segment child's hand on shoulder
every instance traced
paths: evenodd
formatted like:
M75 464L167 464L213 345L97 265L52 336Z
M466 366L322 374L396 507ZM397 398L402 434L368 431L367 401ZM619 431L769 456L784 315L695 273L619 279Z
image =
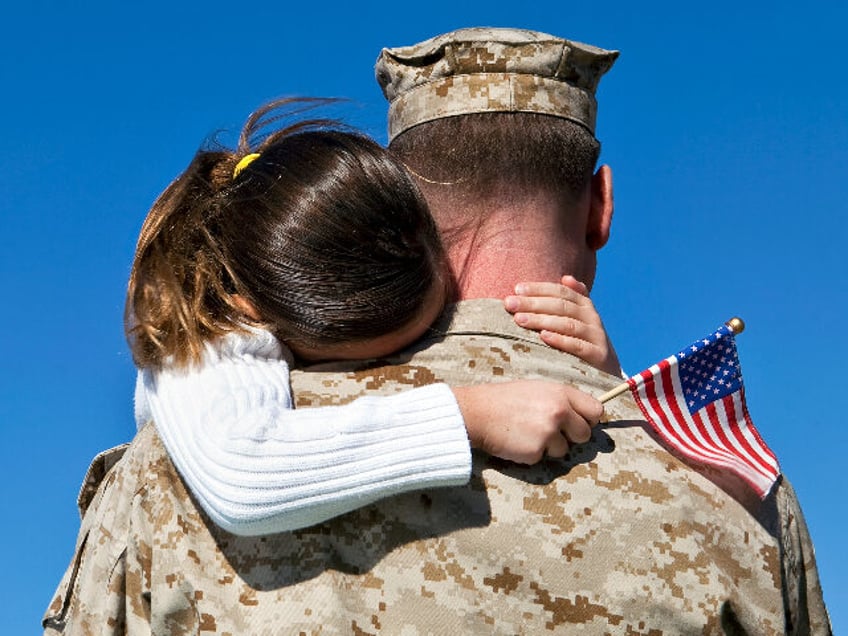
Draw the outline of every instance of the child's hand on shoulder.
M513 314L516 323L525 328L538 331L543 342L552 347L577 356L598 369L617 376L621 375L621 368L616 354L603 326L601 319L588 295L586 285L567 274L560 283L540 282L519 283L515 289L515 295L507 296L504 301L505 309Z

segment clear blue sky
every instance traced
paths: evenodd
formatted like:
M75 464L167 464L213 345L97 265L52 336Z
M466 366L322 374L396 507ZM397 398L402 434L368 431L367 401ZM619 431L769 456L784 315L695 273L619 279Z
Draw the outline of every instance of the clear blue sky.
M399 3L170 2L110 3L95 0L73 3L35 1L6 4L0 31L0 221L0 289L4 290L0 403L3 526L0 634L36 634L42 614L70 558L78 526L74 497L89 461L97 451L130 439L134 432L131 403L134 372L121 331L123 295L137 233L150 202L187 163L200 142L219 129L235 130L250 110L271 97L296 94L351 97L347 118L384 142L384 105L371 69L381 46L403 46L460 26L524 26L623 51L620 60L601 83L598 133L604 144L602 159L613 167L617 197L612 241L603 251L595 297L627 370L638 370L672 353L736 313L749 325L738 341L752 416L798 491L811 529L836 634L848 630L848 563L842 532L847 523L844 403L846 264L848 178L848 86L844 47L848 10L837 2L591 2L462 2Z

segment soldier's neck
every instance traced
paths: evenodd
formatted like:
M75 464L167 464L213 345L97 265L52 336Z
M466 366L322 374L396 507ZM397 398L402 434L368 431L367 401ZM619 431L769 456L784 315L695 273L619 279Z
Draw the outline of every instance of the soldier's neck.
M516 283L534 281L557 281L565 274L570 274L583 281L590 287L594 276L595 254L585 247L585 222L579 213L566 213L551 205L540 205L538 201L531 205L479 211L487 221L472 229L453 235L447 242L448 260L457 282L457 299L500 298L513 293Z

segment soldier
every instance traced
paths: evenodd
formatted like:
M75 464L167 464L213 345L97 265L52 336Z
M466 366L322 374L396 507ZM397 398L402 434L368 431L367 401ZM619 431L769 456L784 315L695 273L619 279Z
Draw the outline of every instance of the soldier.
M79 500L85 513L74 558L44 619L47 633L419 634L468 633L798 634L830 632L810 541L796 497L785 480L762 502L733 477L685 462L661 446L629 397L607 405L608 422L566 457L527 468L477 454L468 486L403 494L307 529L261 537L235 537L209 523L186 492L151 424L142 429L129 447L96 459ZM506 29L466 29L380 55L376 73L390 100L390 144L417 174L446 241L460 300L422 340L385 363L341 364L292 374L298 405L339 404L371 391L387 393L440 380L455 384L522 377L555 378L599 395L620 381L569 355L552 350L520 325L527 309L545 310L538 302L507 298L516 321L503 314L500 298L518 280L555 280L567 273L592 284L596 254L608 239L612 210L611 172L604 166L595 171L594 89L617 54L539 33Z

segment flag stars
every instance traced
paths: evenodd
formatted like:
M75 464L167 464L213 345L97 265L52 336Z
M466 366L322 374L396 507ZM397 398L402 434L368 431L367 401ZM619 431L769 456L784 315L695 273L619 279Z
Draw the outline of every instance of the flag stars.
M697 342L677 355L677 362L682 391L688 407L698 409L710 401L721 397L741 388L740 372L733 340L729 333L720 332Z

